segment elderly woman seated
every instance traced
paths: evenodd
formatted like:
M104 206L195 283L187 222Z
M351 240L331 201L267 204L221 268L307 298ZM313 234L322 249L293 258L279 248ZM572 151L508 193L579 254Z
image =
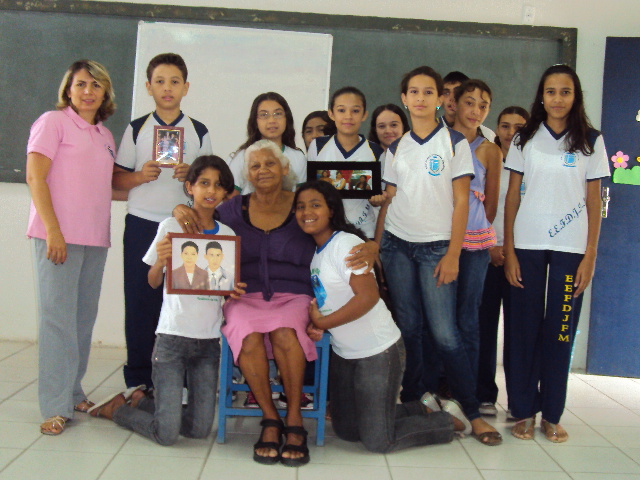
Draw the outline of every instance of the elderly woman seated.
M230 299L225 306L225 323L222 330L230 345L233 355L263 412L262 431L259 441L254 445L254 461L266 464L281 463L291 466L303 465L310 460L306 442L307 431L303 428L300 404L306 360L316 360L315 344L305 332L309 321L308 308L313 297L309 266L315 250L315 242L299 228L292 212L294 194L290 191L296 180L289 168L289 161L276 144L268 140L261 140L246 148L244 174L255 189L253 193L235 197L218 208L221 221L233 229L241 238L241 278L247 285L247 293L240 298ZM272 400L268 371L268 358L276 358L288 404L285 427ZM377 246L371 242L356 247L349 263L355 267L372 266L377 255ZM177 206L173 213L189 232L197 223L197 217L185 206ZM285 443L281 451L283 434Z

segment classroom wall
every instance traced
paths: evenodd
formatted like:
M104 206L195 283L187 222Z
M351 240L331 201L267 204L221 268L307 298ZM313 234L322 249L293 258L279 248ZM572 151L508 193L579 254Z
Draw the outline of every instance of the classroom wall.
M587 110L596 128L600 123L605 42L606 36L640 36L640 3L636 0L615 0L609 3L598 0L464 0L406 0L394 3L391 9L387 0L326 0L322 2L307 0L183 0L180 6L237 8L334 14L490 23L522 24L524 5L535 7L534 25L578 28L577 69L583 85ZM0 183L0 222L3 244L0 254L0 338L35 340L37 334L35 300L29 243L24 236L28 214L29 197L26 185ZM123 327L122 254L121 242L125 209L123 203L114 203L112 210L112 248L109 254L103 285L99 316L94 333L94 341L109 345L124 345ZM590 296L587 291L575 353L574 368L584 368L586 364L586 350ZM118 0L130 3L174 5L174 0ZM421 58L416 63L428 63L429 57ZM21 267L15 268L18 261Z

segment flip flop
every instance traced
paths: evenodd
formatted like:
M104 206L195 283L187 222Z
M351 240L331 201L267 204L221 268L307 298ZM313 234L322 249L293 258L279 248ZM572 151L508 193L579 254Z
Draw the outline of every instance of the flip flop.
M490 431L479 434L471 433L472 437L474 438L484 445L489 446L496 446L501 444L503 440L501 434L496 431Z
M553 424L545 420L546 419L541 419L541 429L545 435L546 439L554 443L563 443L567 441L569 437L568 434L560 424Z
M95 404L87 399L86 399L74 406L74 411L75 411L83 413L87 413Z
M115 393L106 397L97 403L87 410L89 414L105 405L119 395L123 395L126 401L130 400L134 392L138 390L142 390L146 389L146 385L142 384L135 387L129 387L124 391Z
M535 418L535 414L533 417L527 418L517 421L511 429L511 434L515 437L519 439L526 440L532 440L534 436Z

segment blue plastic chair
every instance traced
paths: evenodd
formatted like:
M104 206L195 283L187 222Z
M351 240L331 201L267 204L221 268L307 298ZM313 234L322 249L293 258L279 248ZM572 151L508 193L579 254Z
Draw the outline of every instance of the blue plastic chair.
M234 384L232 380L233 372L233 356L225 337L222 334L221 353L218 416L218 424L217 443L225 443L227 417L241 416L262 417L262 410L258 408L234 407L232 397L233 393L238 391L249 392L249 386L245 384ZM325 333L322 339L316 343L318 358L315 363L314 384L310 386L303 386L303 392L313 394L314 398L313 408L309 410L302 410L302 417L316 419L317 423L316 445L324 446L326 405L330 348L330 335ZM272 385L272 392L282 392L284 388L280 385ZM281 409L277 410L282 418L286 415L286 410Z

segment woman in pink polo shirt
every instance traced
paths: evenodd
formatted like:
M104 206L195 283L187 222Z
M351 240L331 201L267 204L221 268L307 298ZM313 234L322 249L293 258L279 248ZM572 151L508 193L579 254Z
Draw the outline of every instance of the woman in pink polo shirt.
M80 383L86 370L91 343L92 330L96 319L103 272L110 240L111 179L115 154L115 145L111 132L101 124L115 111L114 95L110 78L103 66L93 61L82 60L70 65L59 87L57 110L44 113L31 127L27 150L27 179L32 199L27 235L34 243L34 263L37 275L39 311L39 398L41 413L46 420L41 425L41 433L49 435L59 435L75 411L86 412L91 405L83 391Z

